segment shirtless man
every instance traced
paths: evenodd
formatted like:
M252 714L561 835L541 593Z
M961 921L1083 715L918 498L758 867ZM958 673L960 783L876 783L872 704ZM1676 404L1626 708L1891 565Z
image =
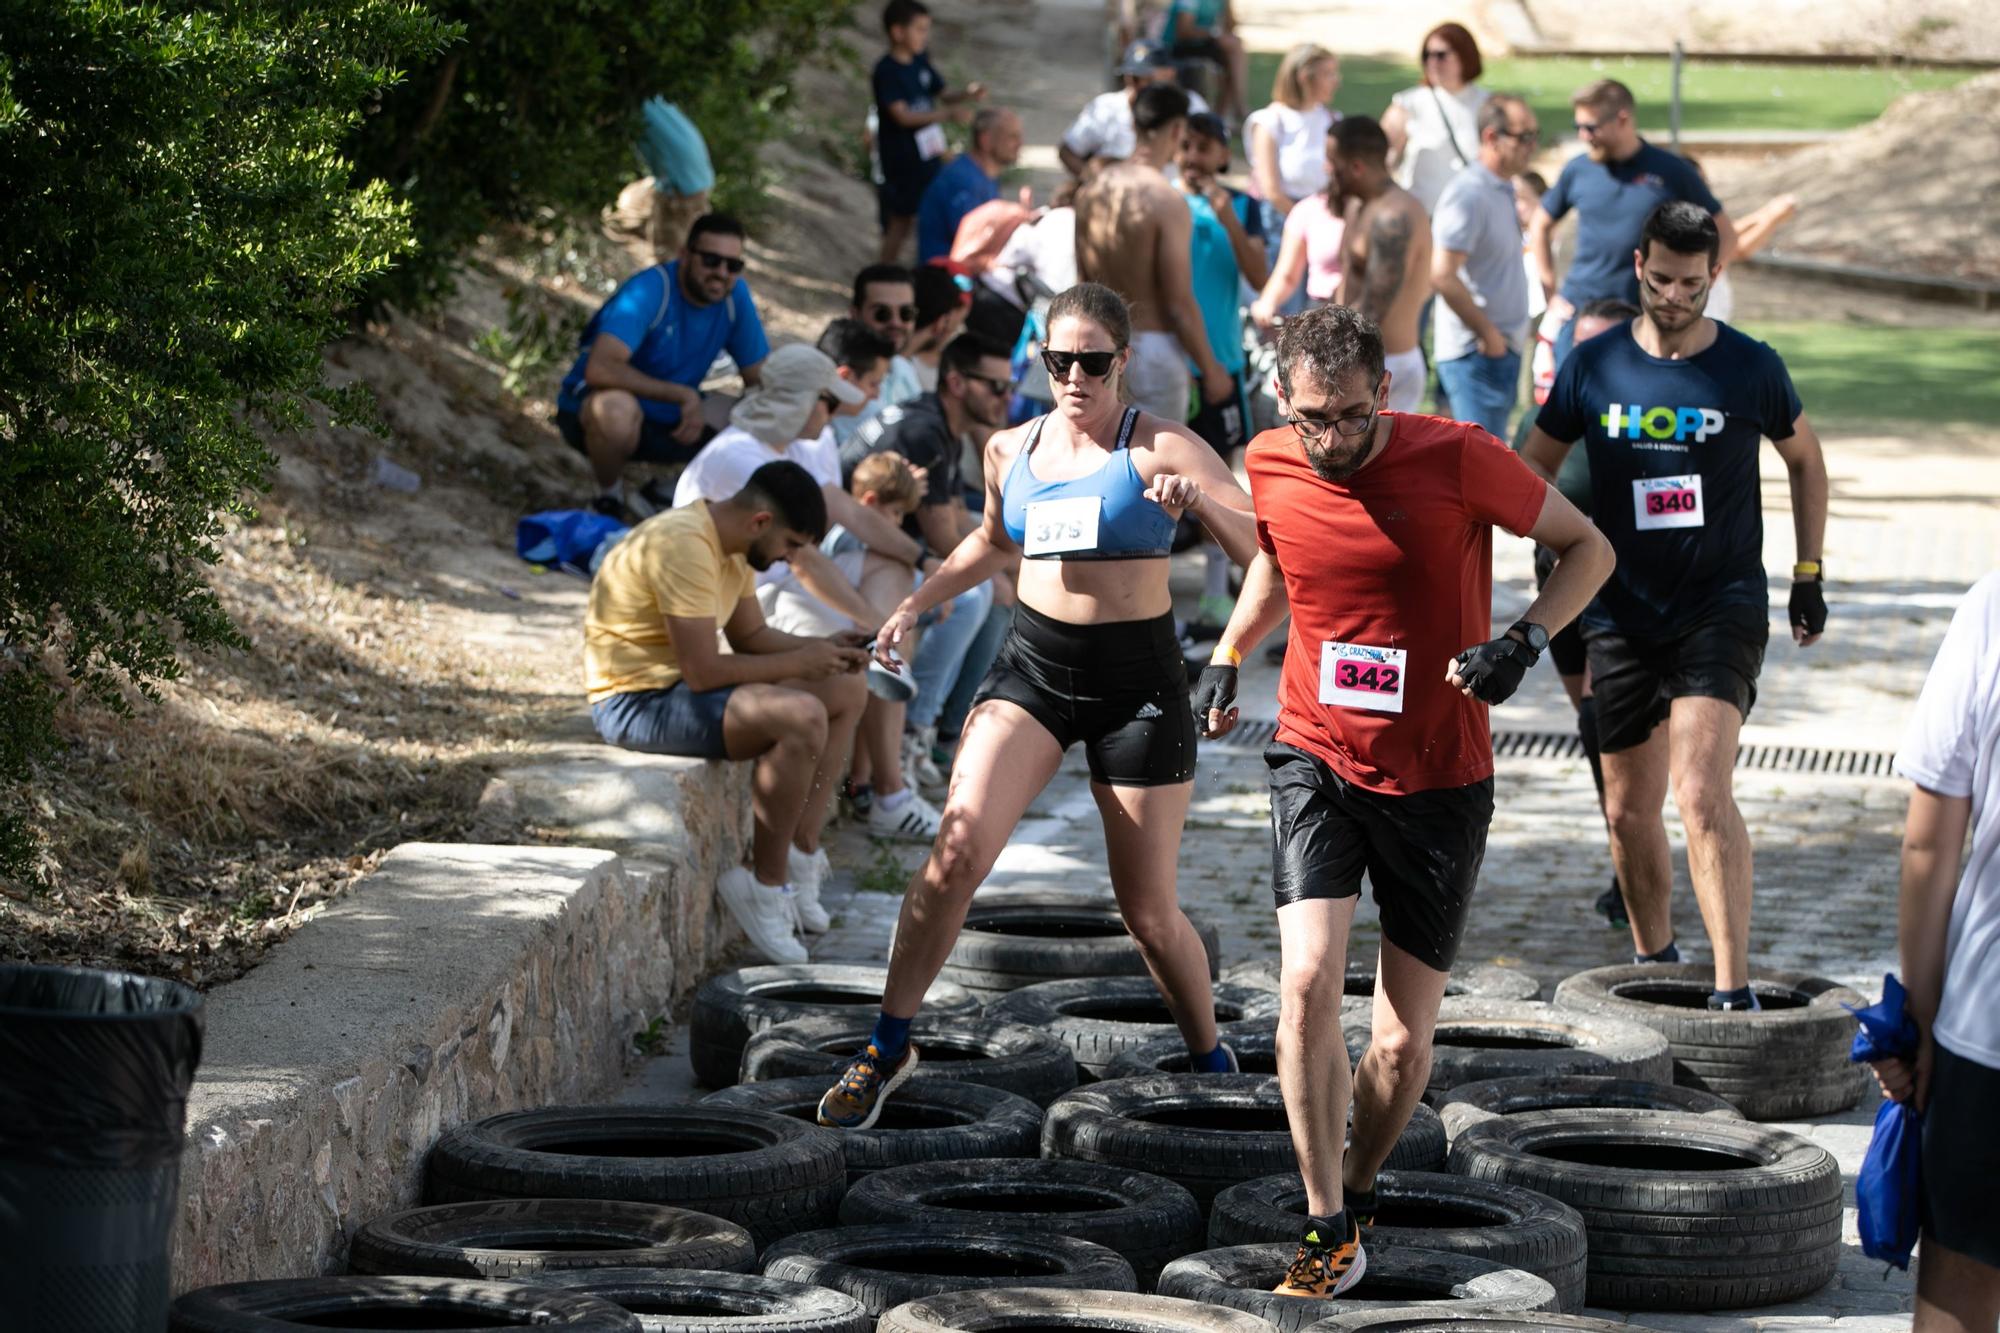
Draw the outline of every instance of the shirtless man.
M1420 312L1430 292L1431 237L1428 217L1421 202L1391 179L1387 164L1388 140L1377 120L1356 115L1339 120L1329 133L1328 160L1346 221L1343 267L1337 303L1355 308L1380 327L1389 377L1388 409L1407 413L1420 410L1427 369L1418 346Z
M1131 357L1124 376L1133 402L1146 411L1177 424L1190 417L1190 361L1198 368L1203 392L1209 401L1224 401L1233 383L1210 349L1202 314L1194 295L1191 268L1192 215L1187 204L1164 174L1179 148L1189 104L1186 92L1172 86L1154 85L1140 90L1133 106L1137 148L1127 160L1107 166L1076 193L1077 269L1081 280L1108 286L1124 298L1131 310Z

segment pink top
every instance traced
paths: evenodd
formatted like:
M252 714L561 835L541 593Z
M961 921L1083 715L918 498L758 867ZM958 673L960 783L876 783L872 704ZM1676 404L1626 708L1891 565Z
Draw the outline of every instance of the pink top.
M1295 230L1303 230L1307 253L1306 296L1315 301L1332 301L1336 295L1341 274L1344 220L1332 211L1324 190L1301 199L1286 216L1284 240L1290 240Z

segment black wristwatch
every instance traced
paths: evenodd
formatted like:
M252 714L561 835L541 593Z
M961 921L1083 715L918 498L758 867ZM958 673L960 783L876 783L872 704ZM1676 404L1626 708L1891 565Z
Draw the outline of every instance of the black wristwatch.
M1547 648L1549 640L1548 632L1541 626L1523 619L1510 627L1509 634L1519 631L1525 644L1532 652L1537 662Z

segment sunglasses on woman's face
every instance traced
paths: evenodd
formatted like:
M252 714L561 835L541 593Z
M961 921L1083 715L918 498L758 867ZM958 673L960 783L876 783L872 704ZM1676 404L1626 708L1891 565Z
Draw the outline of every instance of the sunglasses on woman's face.
M1448 49L1430 49L1423 52L1423 58L1425 62L1442 62L1449 59L1454 53Z
M1043 349L1042 356L1045 367L1053 377L1059 380L1067 379L1072 366L1080 365L1087 376L1101 379L1108 375L1118 355L1117 351L1060 351L1053 349Z

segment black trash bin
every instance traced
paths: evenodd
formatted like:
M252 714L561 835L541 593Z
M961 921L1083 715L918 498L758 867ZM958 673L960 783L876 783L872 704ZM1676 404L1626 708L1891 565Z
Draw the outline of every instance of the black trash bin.
M0 1326L46 1333L155 1333L165 1329L170 1287L170 1255L188 1094L201 1053L201 997L188 986L162 979L79 968L0 965Z

